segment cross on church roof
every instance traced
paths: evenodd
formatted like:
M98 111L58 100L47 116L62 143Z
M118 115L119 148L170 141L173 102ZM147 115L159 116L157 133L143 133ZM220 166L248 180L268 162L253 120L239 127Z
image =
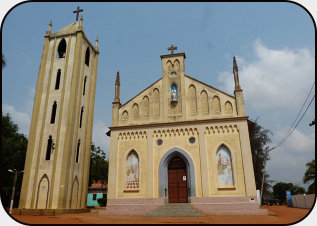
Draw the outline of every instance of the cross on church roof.
M76 10L72 12L75 13L76 13L76 21L78 21L79 12L83 12L83 9L80 9L79 5Z
M167 49L171 51L171 54L174 54L174 50L177 50L177 47L172 44L172 45Z

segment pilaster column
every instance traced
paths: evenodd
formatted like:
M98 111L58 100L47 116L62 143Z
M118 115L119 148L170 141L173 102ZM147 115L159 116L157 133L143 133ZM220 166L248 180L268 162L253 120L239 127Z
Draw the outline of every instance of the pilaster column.
M147 139L147 178L147 198L153 198L153 191L154 175L154 171L153 164L154 166L153 151L153 132L152 130L148 130L146 133Z
M201 181L202 191L202 196L204 197L208 197L209 195L209 178L208 166L208 162L207 158L208 158L206 147L205 132L205 130L203 126L199 126L198 129L199 142L200 160Z
M244 121L239 123L239 128L242 156L245 183L246 189L246 195L249 196L255 196L257 195L256 190L254 172L253 166L251 149L250 145L249 134L248 130L247 121Z

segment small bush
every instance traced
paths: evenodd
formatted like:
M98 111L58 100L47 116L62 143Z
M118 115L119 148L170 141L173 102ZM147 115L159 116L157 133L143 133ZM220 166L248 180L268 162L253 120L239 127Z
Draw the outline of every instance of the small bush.
M106 206L107 204L107 199L105 198L101 198L97 199L97 201L100 206Z

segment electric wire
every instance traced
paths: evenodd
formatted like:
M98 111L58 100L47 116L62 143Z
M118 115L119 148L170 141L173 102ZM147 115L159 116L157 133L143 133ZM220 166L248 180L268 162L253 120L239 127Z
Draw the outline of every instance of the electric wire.
M281 145L285 142L295 129L302 119L306 112L310 106L312 102L315 98L315 94L307 107L299 120L295 126L285 139L282 141L281 141L279 145L275 147L275 148Z
M286 137L290 136L288 135L295 123L302 111L307 101L309 96L310 96L311 92L312 91L315 84L315 82L314 82L309 92L309 93L306 98L296 118L293 123L290 127L289 129L281 140L277 146L280 146L281 143L285 141L283 141Z

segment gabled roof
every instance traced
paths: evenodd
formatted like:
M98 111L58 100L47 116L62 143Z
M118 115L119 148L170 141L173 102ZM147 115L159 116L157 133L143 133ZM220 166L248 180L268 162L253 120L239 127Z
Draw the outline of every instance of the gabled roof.
M127 104L139 95L143 92L148 89L156 83L160 81L161 80L163 79L162 78L158 79L158 80L154 82L146 88L130 99L125 103L119 107L122 107Z
M54 37L66 35L75 34L79 27L79 23L77 21L63 28L57 32L52 35L52 37Z

